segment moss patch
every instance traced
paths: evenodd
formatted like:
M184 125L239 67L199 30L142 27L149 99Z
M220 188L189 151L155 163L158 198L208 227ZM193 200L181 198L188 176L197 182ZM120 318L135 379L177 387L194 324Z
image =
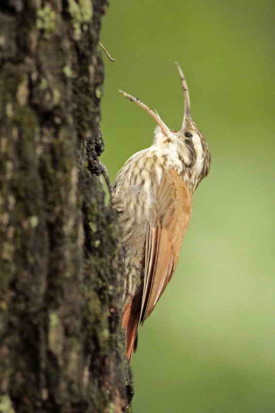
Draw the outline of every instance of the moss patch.
M89 0L79 0L79 2L76 2L76 0L70 0L68 1L69 7L69 12L71 16L73 25L74 32L74 36L75 40L79 40L81 37L81 32L86 30L87 26L85 26L85 23L89 23L91 20L93 15L93 11L92 2Z
M43 8L41 8L37 10L37 16L36 25L37 29L42 30L43 30L46 37L48 37L55 32L56 26L56 12L49 6L51 5L47 5Z
M11 401L9 397L7 396L1 396L0 399L0 411L3 413L15 413L15 410L13 409Z

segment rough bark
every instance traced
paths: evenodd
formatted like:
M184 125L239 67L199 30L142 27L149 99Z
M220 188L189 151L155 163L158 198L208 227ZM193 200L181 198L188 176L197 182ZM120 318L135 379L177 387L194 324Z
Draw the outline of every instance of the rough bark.
M1 375L1 388L0 411L5 413L18 412L120 412L125 410L131 396L128 368L124 358L124 344L120 328L121 296L121 269L116 219L110 207L105 204L104 194L99 177L98 158L104 149L100 129L100 100L102 96L103 66L98 47L101 20L107 5L107 0L25 0L1 0L0 5L0 186L0 218L1 232L0 245Z

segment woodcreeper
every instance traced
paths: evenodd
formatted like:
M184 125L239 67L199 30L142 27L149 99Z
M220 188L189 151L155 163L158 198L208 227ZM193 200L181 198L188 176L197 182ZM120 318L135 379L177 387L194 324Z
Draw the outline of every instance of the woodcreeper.
M136 153L129 159L118 173L112 193L112 204L119 214L119 221L125 261L125 288L122 324L126 332L127 347L126 352L128 358L130 359L136 343L138 326L151 314L174 272L178 261L181 244L189 222L191 211L192 195L201 180L208 174L210 166L210 154L207 142L191 117L190 108L190 97L188 87L181 67L176 63L180 78L184 96L184 113L182 127L178 132L171 131L157 113L152 110L138 99L125 92L119 92L146 111L154 120L157 124L154 134L153 144L148 148Z

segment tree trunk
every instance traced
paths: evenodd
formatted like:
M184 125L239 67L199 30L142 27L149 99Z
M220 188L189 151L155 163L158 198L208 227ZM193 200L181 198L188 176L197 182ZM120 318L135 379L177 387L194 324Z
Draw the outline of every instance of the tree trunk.
M124 356L124 341L120 326L122 276L116 217L110 207L105 205L104 194L100 180L98 158L104 149L99 126L103 76L103 65L98 49L101 20L107 5L107 0L38 0L1 0L0 5L0 177L1 181L0 212L1 237L0 242L0 283L1 339L0 348L1 370L1 388L0 411L5 413L18 412L122 412L126 410L132 391L127 363Z

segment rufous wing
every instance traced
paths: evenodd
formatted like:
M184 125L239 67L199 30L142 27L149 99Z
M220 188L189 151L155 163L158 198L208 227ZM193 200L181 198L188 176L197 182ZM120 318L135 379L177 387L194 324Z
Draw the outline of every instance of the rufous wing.
M175 270L177 263L183 237L187 228L191 213L191 193L182 179L174 169L164 173L162 179L153 196L154 201L152 205L152 220L149 225L145 240L144 251L144 279L143 283L133 296L129 296L124 308L122 320L122 325L126 331L127 346L126 353L129 360L135 347L137 335L138 326L150 315L171 278Z
M145 243L145 256L144 279L140 317L140 322L142 322L150 315L171 278L174 272L176 267L183 238L187 228L191 213L191 193L182 179L174 169L170 169L163 177L155 196L156 200L154 208L155 208L154 219L147 235Z

